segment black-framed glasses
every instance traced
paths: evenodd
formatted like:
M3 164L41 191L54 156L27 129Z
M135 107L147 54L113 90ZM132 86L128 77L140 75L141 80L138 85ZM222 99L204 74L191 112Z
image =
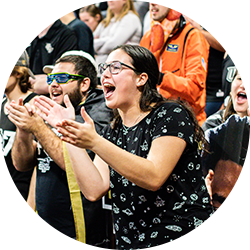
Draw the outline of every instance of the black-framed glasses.
M119 61L113 61L113 62L109 64L105 63L100 63L98 66L98 71L100 74L104 74L103 73L109 66L109 70L112 75L117 74L121 72L122 68L122 66L124 66L130 69L131 69L136 72L136 69L126 64Z
M58 73L52 73L47 75L47 84L50 86L55 79L58 84L67 84L69 81L74 80L84 79L85 77L85 76L74 74L70 74L65 72L62 72Z
M7 70L0 71L0 75L4 73L6 73L12 71L12 69L5 69Z

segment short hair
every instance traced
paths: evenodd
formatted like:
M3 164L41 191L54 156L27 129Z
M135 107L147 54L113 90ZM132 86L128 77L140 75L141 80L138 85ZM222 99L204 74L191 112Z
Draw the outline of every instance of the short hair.
M86 58L82 56L74 55L69 55L58 59L55 64L62 63L64 63L65 62L74 64L75 68L75 73L89 78L90 80L90 90L92 91L96 88L98 80L97 79L97 73L95 68L93 64ZM81 81L83 80L79 80L79 84Z
M58 12L62 2L62 0L55 0L58 2L57 6L53 9L53 15L54 15ZM51 4L54 0L50 0L49 5L51 5Z

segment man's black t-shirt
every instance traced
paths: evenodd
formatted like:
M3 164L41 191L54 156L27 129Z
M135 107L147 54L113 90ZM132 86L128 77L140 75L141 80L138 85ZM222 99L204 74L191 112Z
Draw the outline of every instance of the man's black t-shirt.
M131 182L110 167L110 183L113 209L114 225L116 233L116 247L119 249L134 249L151 247L171 241L187 233L198 226L209 217L213 210L211 206L209 197L202 173L201 162L198 148L193 136L194 128L191 119L181 105L173 103L167 103L154 110L135 126L128 128L121 124L117 129L111 129L111 126L106 127L103 133L104 137L121 148L133 154L146 158L149 152L152 142L159 137L164 136L174 136L182 139L186 141L187 145L185 150L170 176L160 189L154 192L142 188ZM171 150L171 148L166 148L166 151Z
M22 31L17 41L19 43L27 50L30 60L30 68L34 74L44 74L43 69L44 65L54 65L57 59L65 52L70 50L74 50L78 49L77 44L77 39L75 33L69 28L60 21L57 17L56 20L50 28L45 36L39 38L35 26L30 27Z
M38 142L38 161L37 172L36 195L36 207L39 215L48 223L59 231L70 237L75 238L76 236L74 222L66 173L66 172L59 167L55 163L41 147ZM107 230L108 226L107 224L109 213L102 208L102 200L94 202L90 202L81 194L83 207L86 231L86 243L91 245L106 246L102 244L108 241L109 236ZM76 109L76 121L80 122L84 122L84 121L80 114L80 107L83 105L91 117L94 121L97 132L100 133L102 128L109 123L111 118L110 114L111 110L106 107L103 92L104 91L96 89L88 97L84 103L79 105ZM88 152L92 160L94 156L93 152ZM55 128L51 129L59 136L60 136ZM83 163L82 162L84 168L84 161Z
M225 98L226 97L230 94L231 88L231 84L233 80L233 78L236 72L238 67L240 64L240 54L238 50L239 43L236 43L227 55L225 59L223 60L222 67L223 71L222 72L222 89L224 93Z
M222 81L221 83L222 75L222 63L224 55L224 52L219 51L211 47L210 47L208 63L208 71L207 75L206 88L207 100L208 102L219 101L223 102L224 96L222 90L221 92L222 86ZM215 34L219 35L223 35L236 36L236 35L230 28L227 21L226 11L224 5L215 6L202 10L197 17L200 23L204 30L209 31Z

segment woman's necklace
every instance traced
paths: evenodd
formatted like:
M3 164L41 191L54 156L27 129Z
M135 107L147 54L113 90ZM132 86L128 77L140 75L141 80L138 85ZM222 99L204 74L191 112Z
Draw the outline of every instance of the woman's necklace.
M122 123L124 134L125 136L127 134L129 129L131 128L129 127L124 127L126 126ZM142 112L136 119L131 127L133 127L139 119L144 113Z

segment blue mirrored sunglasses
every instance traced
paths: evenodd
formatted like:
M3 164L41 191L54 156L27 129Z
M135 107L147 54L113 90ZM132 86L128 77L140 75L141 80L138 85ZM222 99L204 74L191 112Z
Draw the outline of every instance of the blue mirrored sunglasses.
M56 73L48 74L47 77L47 84L50 85L51 85L54 80L59 84L66 84L70 81L73 80L77 80L82 78L83 79L86 77L84 76L75 74L71 74L64 72L59 72L61 73Z

